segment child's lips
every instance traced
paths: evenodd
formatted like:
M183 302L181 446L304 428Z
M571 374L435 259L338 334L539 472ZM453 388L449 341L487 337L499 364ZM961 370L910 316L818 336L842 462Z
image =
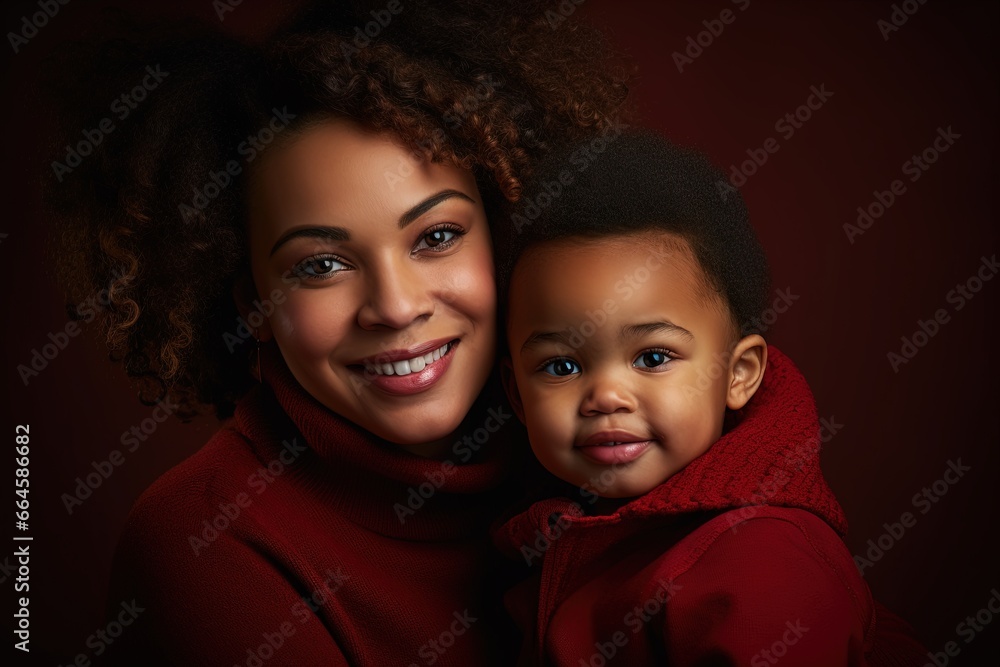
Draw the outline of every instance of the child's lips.
M583 455L598 463L605 465L630 462L638 458L653 444L653 440L623 430L610 430L594 433L575 446Z
M581 454L600 464L611 465L618 463L626 463L636 460L654 443L650 440L622 442L583 446L578 447Z

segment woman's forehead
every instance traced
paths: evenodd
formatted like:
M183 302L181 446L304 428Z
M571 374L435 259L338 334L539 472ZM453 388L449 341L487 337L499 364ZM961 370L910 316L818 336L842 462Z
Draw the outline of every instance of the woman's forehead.
M473 172L446 164L431 162L408 148L395 136L386 132L375 132L352 120L339 118L310 125L283 145L275 147L259 164L250 195L252 226L281 230L291 225L323 222L327 224L350 225L359 219L389 218L396 220L418 203L442 191L455 190L478 204L480 200Z

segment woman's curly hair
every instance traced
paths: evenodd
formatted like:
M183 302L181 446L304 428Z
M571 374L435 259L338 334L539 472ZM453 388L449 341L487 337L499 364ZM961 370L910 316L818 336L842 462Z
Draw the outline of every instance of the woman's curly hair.
M150 29L119 18L113 35L75 45L52 61L51 87L62 109L45 196L59 225L54 261L72 305L102 292L96 316L112 356L138 384L140 399L148 404L169 397L180 406L175 413L186 420L212 406L220 419L231 415L236 402L253 382L247 349L231 349L239 318L232 287L249 272L246 229L247 139L261 133L276 112L296 116L278 140L285 141L316 117L347 116L378 130L389 130L426 157L472 169L488 209L516 199L531 164L553 145L607 131L626 114L627 70L613 55L600 31L561 13L559 3L534 0L508 2L397 0L388 3L326 2L311 4L262 44L247 45L205 25L189 22ZM145 93L114 103L143 82ZM85 317L68 305L71 317Z

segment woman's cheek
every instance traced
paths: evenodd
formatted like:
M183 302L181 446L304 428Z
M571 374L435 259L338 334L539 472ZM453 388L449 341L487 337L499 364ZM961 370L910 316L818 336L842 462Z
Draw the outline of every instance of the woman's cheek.
M492 263L488 255L476 259L460 266L455 267L444 276L439 284L443 285L442 298L445 302L469 314L474 314L478 320L485 319L493 323L496 315L496 289Z
M340 341L345 339L350 328L345 309L331 305L328 298L322 298L323 294L322 290L312 290L296 294L274 311L271 321L276 337L288 344L294 345L297 351L306 355L325 357L330 354Z
M290 339L296 328L294 321L286 306L284 305L275 309L275 311L269 319L272 330L275 336L282 340Z
M463 272L467 275L468 287L481 298L488 298L492 301L495 300L496 283L495 278L495 269L491 245L486 239L482 239L472 248L473 252L468 253L468 261L463 264Z

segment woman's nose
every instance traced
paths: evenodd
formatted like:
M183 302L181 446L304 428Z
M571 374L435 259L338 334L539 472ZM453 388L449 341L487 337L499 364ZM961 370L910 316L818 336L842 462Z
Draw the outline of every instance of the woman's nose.
M429 317L434 311L433 286L404 260L403 262L382 265L374 269L369 276L365 301L358 314L358 323L363 328L370 329L384 327L401 330L418 319Z
M595 375L592 375L580 405L580 413L584 416L594 416L602 414L627 413L635 412L636 402L633 394L628 386L627 379L614 373L606 372Z

